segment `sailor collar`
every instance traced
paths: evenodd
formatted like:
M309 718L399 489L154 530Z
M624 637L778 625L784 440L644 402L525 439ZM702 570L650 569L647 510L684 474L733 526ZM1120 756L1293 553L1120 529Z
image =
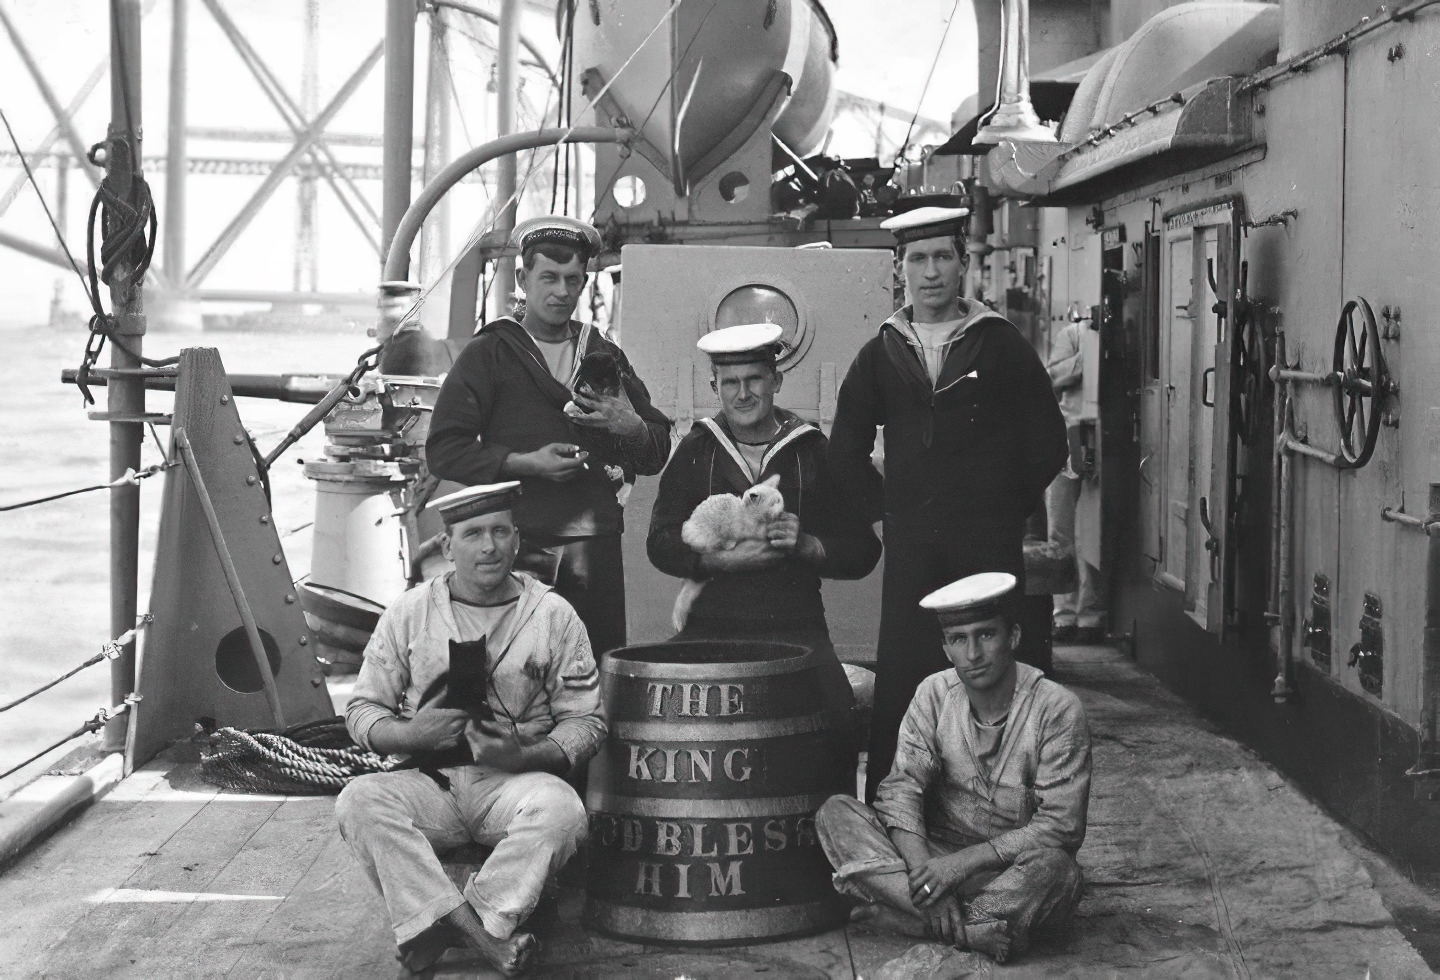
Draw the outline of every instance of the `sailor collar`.
M525 362L527 367L538 370L537 381L543 383L547 379L553 384L560 384L551 374L535 339L520 321L509 315L498 318L482 328L482 332L492 330L509 339L531 359ZM568 394L573 391L578 379L581 364L595 334L594 324L572 320L567 323L573 334L567 339L575 342L570 373L564 386ZM518 332L519 337L509 336Z
M775 409L781 427L769 444L762 458L756 482L763 478L766 469L781 450L812 432L820 432L819 427L782 409ZM708 431L736 464L742 475L750 475L750 468L739 448L724 416L720 413L713 417L702 418L697 422Z

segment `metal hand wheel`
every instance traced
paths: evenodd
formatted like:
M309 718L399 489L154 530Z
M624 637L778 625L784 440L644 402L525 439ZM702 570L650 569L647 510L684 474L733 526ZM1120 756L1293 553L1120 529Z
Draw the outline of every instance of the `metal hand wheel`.
M1248 262L1242 262L1238 295L1235 305L1233 329L1237 332L1233 352L1233 408L1236 432L1244 445L1253 445L1259 434L1260 406L1268 377L1263 332L1255 320L1248 296Z
M1370 460L1376 445L1381 421L1381 405L1394 389L1384 359L1375 315L1369 303L1363 297L1346 302L1337 324L1333 357L1335 414L1340 434L1340 461L1343 468L1361 468Z

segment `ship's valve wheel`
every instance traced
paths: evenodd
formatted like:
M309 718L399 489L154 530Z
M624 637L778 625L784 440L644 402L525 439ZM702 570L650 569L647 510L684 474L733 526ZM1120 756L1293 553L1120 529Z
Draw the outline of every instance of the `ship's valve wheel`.
M1384 401L1398 390L1389 374L1380 345L1379 331L1373 309L1363 297L1348 301L1343 308L1337 325L1334 348L1332 381L1336 419L1340 434L1340 463L1345 468L1361 468L1370 460L1377 442Z

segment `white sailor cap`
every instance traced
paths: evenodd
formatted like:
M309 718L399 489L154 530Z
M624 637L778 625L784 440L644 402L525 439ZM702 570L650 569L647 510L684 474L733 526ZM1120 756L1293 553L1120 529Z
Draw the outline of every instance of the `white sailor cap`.
M591 224L563 215L546 215L526 220L517 225L511 234L510 245L519 248L523 254L529 248L542 244L554 244L577 251L584 263L603 250L603 243L599 233Z
M769 323L754 323L733 326L715 330L700 338L696 346L709 356L714 365L762 362L774 363L782 348L780 339L784 331L780 325Z
M508 481L496 484L472 486L430 501L426 508L438 510L441 518L447 527L481 515L512 509L521 492L520 481Z
M991 618L1008 612L1017 583L1017 577L1011 573L989 572L968 576L932 592L920 601L920 606L937 614L942 626L963 625Z
M928 206L918 208L896 215L881 222L880 227L891 232L900 244L931 238L966 234L969 208L945 208Z

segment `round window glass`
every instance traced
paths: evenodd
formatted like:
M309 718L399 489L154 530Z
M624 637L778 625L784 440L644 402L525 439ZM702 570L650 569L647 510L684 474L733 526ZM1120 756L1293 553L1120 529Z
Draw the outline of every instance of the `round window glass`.
M716 310L714 329L753 323L775 323L783 329L782 339L789 351L779 362L782 368L804 354L805 337L795 303L782 291L769 285L751 283L734 289L721 300Z
M632 208L643 204L647 196L647 189L644 181L639 177L632 175L624 175L617 180L612 191L612 195L617 204L623 208Z

